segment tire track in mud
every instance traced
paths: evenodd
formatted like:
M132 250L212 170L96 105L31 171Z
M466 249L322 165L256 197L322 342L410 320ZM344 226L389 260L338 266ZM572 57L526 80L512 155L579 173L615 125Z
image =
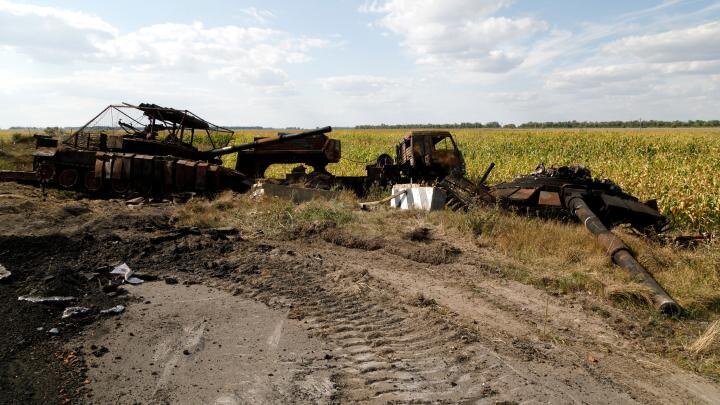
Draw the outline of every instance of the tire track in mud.
M558 366L533 349L517 348L518 356L508 356L505 348L502 355L492 348L493 342L481 342L475 334L449 322L433 310L405 305L380 286L374 285L363 293L343 286L358 280L344 280L316 255L301 256L293 252L258 252L246 245L247 251L235 257L237 268L234 280L249 288L245 292L256 299L290 307L289 317L305 322L312 333L326 339L332 347L332 356L326 356L326 364L333 368L334 399L341 402L417 402L501 401L569 403L633 403L633 399L607 382L599 381L580 369L555 370ZM364 274L363 283L374 283Z

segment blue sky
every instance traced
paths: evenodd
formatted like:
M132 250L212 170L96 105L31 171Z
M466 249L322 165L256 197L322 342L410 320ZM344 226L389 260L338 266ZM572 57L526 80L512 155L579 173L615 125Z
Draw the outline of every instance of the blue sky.
M547 0L454 0L166 1L103 2L87 0L45 1L0 1L0 128L16 125L80 125L107 104L121 102L149 102L191 110L215 122L227 125L303 126L480 121L520 122L539 120L717 119L720 112L720 1L692 0L581 1Z

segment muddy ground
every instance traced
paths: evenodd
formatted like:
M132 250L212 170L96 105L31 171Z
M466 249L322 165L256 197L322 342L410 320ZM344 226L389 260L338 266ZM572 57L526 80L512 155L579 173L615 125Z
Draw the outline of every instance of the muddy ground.
M353 235L329 222L271 237L222 228L178 228L171 223L177 204L163 203L132 206L118 200L88 200L52 191L44 198L36 188L0 183L0 261L13 275L0 283L0 403L334 403L338 402L553 403L720 403L720 386L644 350L643 327L629 321L622 311L592 296L558 296L505 278L497 262L474 246L425 232L394 240ZM116 287L109 269L125 261L146 283ZM74 296L72 303L52 304L18 301L19 296ZM61 320L62 309L71 305L91 308L89 313ZM103 315L99 311L120 304L128 308L120 315ZM651 340L662 345L662 335Z

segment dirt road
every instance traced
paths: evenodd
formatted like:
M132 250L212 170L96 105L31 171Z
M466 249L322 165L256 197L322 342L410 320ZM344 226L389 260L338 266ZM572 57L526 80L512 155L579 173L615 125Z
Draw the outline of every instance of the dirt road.
M0 234L0 262L13 272L13 279L0 285L4 322L12 316L14 327L4 333L2 362L16 364L36 356L35 368L48 363L47 384L33 385L33 369L0 374L4 402L45 402L53 393L72 402L161 403L334 402L563 403L719 403L720 389L717 384L643 351L641 341L617 330L631 327L620 312L589 296L558 296L506 279L496 269L507 264L496 252L434 235L427 240L364 240L362 235L349 236L330 226L280 239L257 234L238 234L226 229L178 229L168 224L175 205L163 204L131 208L119 201L68 201L59 196L43 201L34 200L32 188L1 188L0 206L6 227ZM64 283L84 305L99 309L120 302L128 306L127 312L109 319L94 312L84 318L63 321L58 338L35 332L38 325L56 326L63 308L42 308L23 303L36 314L22 327L20 316L8 309L21 293L50 291L45 275L49 258L63 265ZM107 271L107 266L121 260L153 282L125 288L126 294L107 295L92 281L69 275ZM164 284L166 275L178 279L178 284ZM39 210L50 213L39 219L30 214ZM78 360L63 364L71 351ZM50 356L38 354L50 346ZM33 387L21 393L13 387Z
M171 285L156 282L134 287L130 293L139 298L138 304L131 306L120 322L109 319L97 327L93 334L78 343L107 348L107 353L91 361L88 375L92 399L98 403L158 403L193 404L285 403L300 399L313 403L329 402L331 393L330 370L324 366L326 353L321 339L309 338L301 323L286 319L287 311L271 309L255 301L232 296L227 292L198 285Z

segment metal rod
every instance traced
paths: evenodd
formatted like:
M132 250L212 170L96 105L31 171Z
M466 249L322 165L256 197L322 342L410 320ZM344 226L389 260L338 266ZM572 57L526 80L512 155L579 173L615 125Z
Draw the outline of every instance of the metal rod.
M495 166L495 162L491 162L478 183L480 185L484 184L489 176L491 172Z
M652 293L653 306L661 313L669 315L679 314L682 309L654 278L635 258L630 249L621 239L611 232L607 228L592 211L581 197L572 195L566 198L566 204L591 233L595 235L600 243L607 251L615 263L626 270L635 280L649 288Z

